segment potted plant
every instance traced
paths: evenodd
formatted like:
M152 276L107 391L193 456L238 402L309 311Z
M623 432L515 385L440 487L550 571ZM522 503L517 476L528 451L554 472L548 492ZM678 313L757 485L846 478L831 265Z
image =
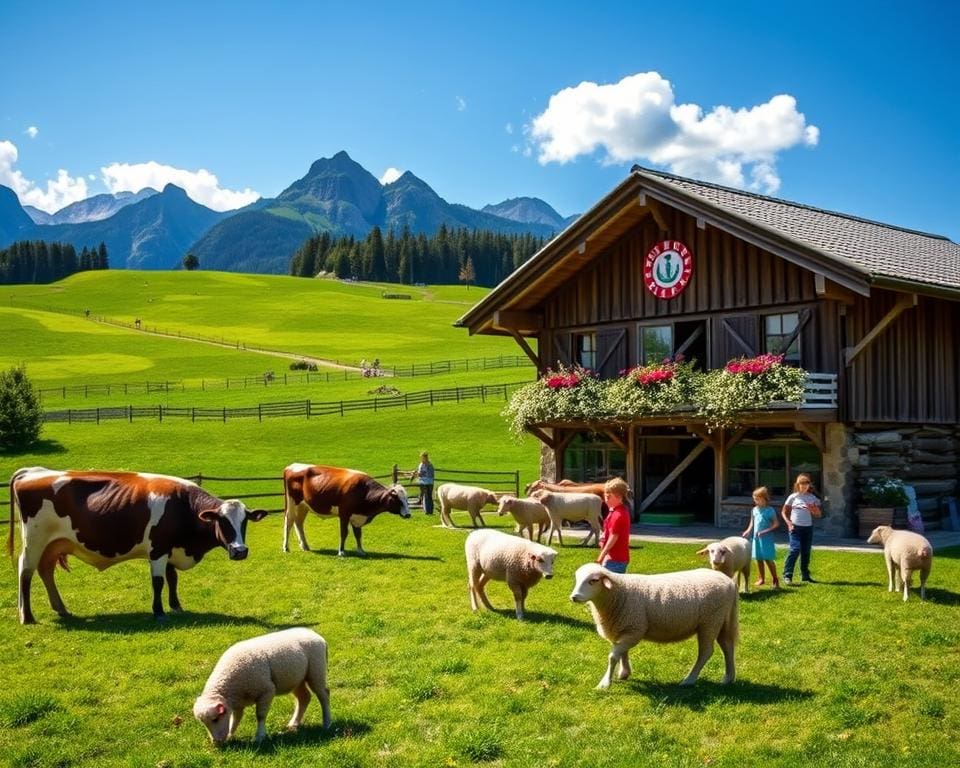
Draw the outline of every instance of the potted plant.
M895 509L907 507L908 498L902 481L896 478L884 477L882 478L872 478L863 486L862 493L864 503L859 508L860 536L869 535L873 528L880 525L893 525Z

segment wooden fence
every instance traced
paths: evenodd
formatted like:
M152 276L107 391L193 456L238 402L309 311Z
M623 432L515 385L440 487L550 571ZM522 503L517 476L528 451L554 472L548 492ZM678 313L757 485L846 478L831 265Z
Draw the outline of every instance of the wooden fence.
M238 418L254 418L299 417L340 416L359 411L381 411L400 408L407 409L413 406L472 400L507 399L512 390L529 382L515 382L505 384L447 388L361 399L319 402L308 400L302 400L272 403L260 403L254 406L238 407L142 406L119 406L79 409L49 410L44 412L45 422L76 423L97 423L120 420L130 422L146 419L162 421L172 419L199 421L225 421Z
M283 476L228 477L199 474L183 478L199 484L221 499L241 499L250 508L266 508L269 513L283 512ZM495 492L519 495L520 487L520 471L473 470L437 468L435 472L436 486L446 482L455 482L468 485L479 485ZM421 507L419 486L408 479L413 469L402 469L394 463L391 472L372 476L383 484L399 483L407 489L413 509ZM9 507L9 478L0 489L0 508L5 510L0 516L0 526L9 523L9 512L4 508Z

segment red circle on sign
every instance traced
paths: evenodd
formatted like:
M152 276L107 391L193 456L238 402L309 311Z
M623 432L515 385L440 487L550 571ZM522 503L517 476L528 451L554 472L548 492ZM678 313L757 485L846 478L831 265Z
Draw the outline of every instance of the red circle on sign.
M647 290L659 299L669 300L679 295L689 284L693 270L693 254L684 243L674 240L665 240L654 245L646 255L644 266L643 281Z

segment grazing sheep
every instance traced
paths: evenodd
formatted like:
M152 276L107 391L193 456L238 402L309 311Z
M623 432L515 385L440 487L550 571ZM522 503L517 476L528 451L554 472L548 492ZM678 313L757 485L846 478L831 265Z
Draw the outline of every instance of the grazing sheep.
M888 573L888 591L894 591L899 589L902 581L903 600L907 602L913 572L918 571L920 575L920 592L921 600L925 600L925 585L932 566L933 549L929 541L922 535L907 530L895 530L890 526L877 526L866 541L872 544L883 544L884 556Z
M453 509L466 510L470 515L473 527L477 527L477 520L483 527L485 523L480 513L481 508L488 504L497 504L497 497L495 493L486 489L482 488L451 483L445 483L439 487L437 492L440 503L441 524L445 527L455 527L449 512Z
M472 610L478 610L477 597L489 610L494 610L485 593L484 587L489 580L505 581L514 595L517 618L522 620L524 616L524 603L529 590L539 582L541 577L552 578L554 559L558 552L546 546L494 530L478 530L470 533L465 541L465 551L468 574L468 585Z
M599 544L601 503L600 499L591 493L563 493L540 490L532 493L531 498L538 501L546 507L551 521L551 526L548 538L547 545L551 544L554 532L556 532L561 546L563 546L561 527L563 521L575 522L584 520L589 523L591 530L581 543L585 547L593 536L594 544Z
M531 541L534 540L534 524L538 524L538 529L535 541L540 541L544 528L550 525L550 519L546 508L538 500L530 498L521 499L509 495L501 497L497 511L498 515L503 516L509 512L514 518L517 524L518 531L522 534L525 529Z
M750 541L740 536L732 536L711 544L695 553L699 555L707 555L711 568L721 572L732 578L739 588L739 580L743 581L743 591L749 593L749 588L752 562Z
M735 584L722 573L705 569L653 575L623 575L612 573L594 562L577 568L571 600L575 602L589 602L598 633L612 644L607 670L596 688L609 689L615 665L619 662L619 679L627 679L631 673L628 655L630 649L643 639L661 643L681 641L696 634L698 642L698 658L681 685L692 685L713 653L714 641L720 645L725 661L724 684L735 680L735 645L739 634L738 595Z
M327 661L327 644L321 636L307 628L292 628L241 641L228 648L219 659L193 709L194 715L207 729L213 742L219 746L235 733L246 706L256 704L257 729L255 738L258 743L266 736L265 720L275 694L292 693L296 699L296 707L287 728L294 730L300 725L313 691L322 705L324 730L330 727L329 690L326 685Z

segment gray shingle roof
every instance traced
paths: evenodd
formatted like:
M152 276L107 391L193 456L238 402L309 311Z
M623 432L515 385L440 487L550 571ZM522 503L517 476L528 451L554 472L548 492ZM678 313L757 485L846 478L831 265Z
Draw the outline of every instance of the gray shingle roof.
M784 235L828 255L854 263L874 276L960 289L960 246L944 237L896 227L844 214L822 210L809 206L676 176L635 166L634 172L666 183L752 222L778 231Z

